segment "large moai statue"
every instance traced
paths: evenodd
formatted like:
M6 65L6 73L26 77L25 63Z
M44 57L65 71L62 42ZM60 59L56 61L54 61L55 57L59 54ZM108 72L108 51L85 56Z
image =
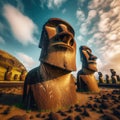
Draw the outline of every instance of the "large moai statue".
M12 67L8 67L4 75L4 80L9 80L7 81L11 80L12 76Z
M110 84L110 82L111 84L110 79L108 74L105 75L105 80L107 84Z
M110 69L111 75L111 79L112 83L116 84L117 82L117 78L116 71L114 69Z
M104 78L102 73L100 72L98 72L99 78L98 76L99 82L100 83L104 83Z
M31 70L27 75L24 83L23 102L27 104L25 105L28 107L32 105L34 100L39 110L49 110L54 111L62 108L67 107L76 103L77 99L75 82L71 72L72 71L76 70L76 43L74 39L74 31L72 27L66 22L58 18L51 18L44 24L42 32L39 46L41 49L40 62L41 62L40 66L37 67Z
M92 54L92 50L86 46L82 46L79 48L80 52L80 57L82 64L82 68L77 74L77 90L80 91L87 91L98 92L100 91L98 87L97 80L95 78L94 74L97 70L96 59L98 58Z

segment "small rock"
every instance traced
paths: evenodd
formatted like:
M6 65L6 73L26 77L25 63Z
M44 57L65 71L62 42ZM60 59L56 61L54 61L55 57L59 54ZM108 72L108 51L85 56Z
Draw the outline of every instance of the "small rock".
M74 111L71 109L70 109L66 112L71 113Z
M111 105L109 102L107 102L103 101L105 102L101 103L100 107L104 109L106 109L112 106Z
M73 116L69 116L64 120L74 120L74 117Z
M118 109L120 110L120 105L118 105L117 108Z
M66 116L68 115L64 112L59 113L62 115L60 116Z
M10 107L9 107L5 110L4 110L2 114L4 114L5 115L10 113Z
M98 108L99 108L99 104L95 104L97 103L93 104L93 107Z
M102 117L101 115L102 120L119 120L117 117L108 113L105 113Z
M34 116L32 115L28 118L33 119L34 119Z
M99 113L103 113L103 109L100 108L99 111Z
M83 110L83 108L79 107L78 106L75 110L75 111L80 112L84 111Z
M100 98L104 99L108 99L108 96L106 95L104 95Z
M59 114L51 112L49 115L49 120L60 120L60 118Z
M120 118L120 110L116 109L114 109L113 112L113 114L119 118Z
M38 118L42 117L41 116L41 113L40 113L35 116Z
M28 116L26 115L16 115L12 117L7 120L29 120Z
M120 90L114 90L113 89L112 94L120 94Z
M79 107L79 104L75 104L75 108Z
M93 106L93 105L89 103L88 105L87 103L87 108L92 108Z
M87 116L91 116L90 115L87 109L85 108L82 114L83 115L89 117Z
M78 114L75 118L75 120L82 120L81 116L79 115Z
M94 101L100 103L102 102L102 99L98 98Z

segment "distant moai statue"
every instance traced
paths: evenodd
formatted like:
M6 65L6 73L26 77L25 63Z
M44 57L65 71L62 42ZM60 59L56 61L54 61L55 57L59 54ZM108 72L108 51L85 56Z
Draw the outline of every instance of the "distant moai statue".
M4 76L4 80L11 80L12 76L12 67L8 67L6 71Z
M99 83L104 83L104 81L103 74L100 72L98 72L99 78L98 76L99 80Z
M22 70L20 77L20 81L24 81L26 76L26 71L24 70Z
M97 72L97 65L96 61L97 57L96 56L92 54L92 50L88 47L86 46L82 46L79 48L80 54L80 59L82 63L82 67L80 71L78 71L77 76L77 91L81 91L82 93L82 91L87 92L85 91L89 92L87 91L95 92L99 92L100 90L98 86L97 81L94 75L95 72Z
M118 74L117 76L117 81L119 81L120 83L120 76Z
M105 75L106 78L105 79L107 84L110 84L110 79L108 74Z
M114 69L110 69L110 71L112 75L111 74L111 79L112 83L116 84L117 82L117 78L116 71Z
M15 74L14 76L14 80L18 80L18 74Z

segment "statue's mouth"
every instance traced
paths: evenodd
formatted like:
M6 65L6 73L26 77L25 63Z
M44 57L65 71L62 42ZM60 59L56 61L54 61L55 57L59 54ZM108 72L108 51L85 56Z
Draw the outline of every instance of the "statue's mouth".
M88 64L97 64L95 60L90 60L89 59Z
M69 45L63 42L55 42L57 43L53 43L49 46L51 47L55 46L59 47L66 48L72 51L73 51L73 48Z

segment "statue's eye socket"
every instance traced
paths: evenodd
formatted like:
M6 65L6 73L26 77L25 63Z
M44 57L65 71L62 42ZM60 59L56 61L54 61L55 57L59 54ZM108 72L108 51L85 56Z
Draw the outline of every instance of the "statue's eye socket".
M86 52L87 52L90 57L91 55L91 51L87 50Z
M73 46L74 42L73 38L71 41L70 39L70 45Z

